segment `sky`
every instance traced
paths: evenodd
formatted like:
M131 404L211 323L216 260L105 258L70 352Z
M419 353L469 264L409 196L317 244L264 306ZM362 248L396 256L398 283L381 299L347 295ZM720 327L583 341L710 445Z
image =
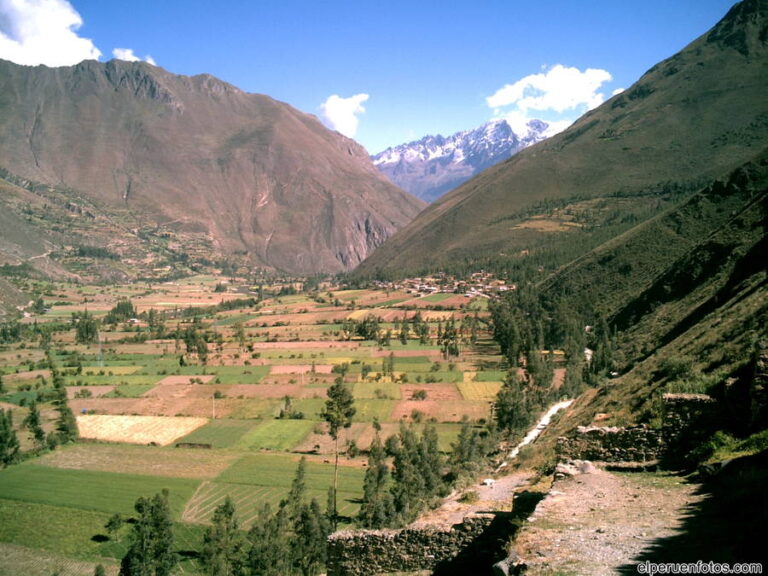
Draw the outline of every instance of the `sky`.
M517 131L524 131L527 120L538 118L551 123L553 133L636 81L649 67L672 55L712 27L735 2L728 0L495 0L453 1L411 0L361 1L325 0L0 0L0 58L27 65L71 66L85 59L144 60L179 75L212 74L246 91L265 94L319 117L327 126L357 140L372 153L431 134L448 134L477 127L493 119L507 118Z

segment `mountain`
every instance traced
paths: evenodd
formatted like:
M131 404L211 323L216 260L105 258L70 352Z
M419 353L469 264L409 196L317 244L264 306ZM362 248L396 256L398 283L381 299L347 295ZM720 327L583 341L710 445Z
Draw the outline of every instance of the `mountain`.
M545 274L645 220L655 216L761 153L768 143L768 99L764 96L768 80L768 3L764 0L745 0L739 3L711 30L672 57L654 66L626 91L583 116L566 131L530 147L487 170L429 206L417 218L376 251L356 272L359 276L394 276L427 270L495 266L509 271L528 266L542 267Z
M375 166L395 184L414 195L428 202L432 202L445 193L458 186L485 169L511 156L522 149L547 137L548 124L539 120L528 121L526 133L516 134L506 120L493 120L476 129L459 132L447 137L439 135L425 137L419 140L387 149L371 157Z
M168 264L167 252L175 253L176 263L196 259L235 259L249 266L258 266L292 273L339 272L355 266L421 210L423 203L392 185L373 166L365 150L355 142L325 128L316 118L263 95L246 93L209 75L179 76L145 63L114 60L104 63L89 60L68 68L27 67L0 60L0 166L9 186L17 186L15 200L4 197L3 211L14 221L19 243L26 235L49 244L31 247L21 258L44 254L54 257L67 246L93 242L115 255L113 269L127 256L131 246L151 241L152 266ZM99 221L88 233L72 239L65 224L45 223L45 218ZM60 206L72 205L63 214L49 214L42 206ZM13 247L6 246L6 261L18 265L12 257ZM31 219L20 211L27 206L38 215Z

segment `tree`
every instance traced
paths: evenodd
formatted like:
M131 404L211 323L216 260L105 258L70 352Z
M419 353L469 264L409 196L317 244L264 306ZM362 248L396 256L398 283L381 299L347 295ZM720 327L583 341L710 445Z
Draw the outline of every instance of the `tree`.
M530 423L531 417L529 412L526 395L522 383L516 381L511 373L497 395L495 406L495 414L498 425L502 429L514 433L522 431Z
M10 409L6 411L0 408L0 464L3 468L15 462L18 460L20 448L19 441L13 426L12 413Z
M115 540L115 539L121 528L124 522L123 517L118 513L114 513L108 520L105 525L105 529L106 529L111 539Z
M97 340L99 324L95 317L86 310L85 309L82 313L72 313L72 321L75 327L76 335L76 343L89 344Z
M108 312L104 318L104 322L107 324L116 324L119 322L124 322L137 316L137 312L130 299L124 298L119 300L112 309Z
M228 495L224 502L214 510L212 525L205 531L201 555L201 559L205 572L213 576L236 576L242 573L245 561L245 541L240 529L235 513L235 506Z
M330 529L328 521L322 512L317 500L313 498L310 504L302 506L299 516L296 520L294 529L295 537L293 547L294 564L298 567L303 576L316 576L325 564L327 547L326 542Z
M173 549L173 542L172 523L167 489L149 499L141 496L136 502L134 507L139 516L133 526L130 546L121 563L120 576L168 576L178 561Z
M364 495L358 518L361 525L366 528L378 529L388 526L394 517L394 507L391 494L387 488L390 473L386 461L386 454L377 431L370 448L367 467L364 480Z
M334 492L332 518L333 526L335 530L337 519L337 500L338 468L339 452L338 445L339 433L342 428L349 428L352 422L352 418L356 412L353 396L348 387L344 383L342 377L337 377L334 384L327 391L328 398L321 416L329 425L329 433L335 443L335 459L333 488Z
M78 436L77 422L75 417L68 405L66 390L63 386L56 386L56 399L53 401L60 416L56 419L56 430L59 443L63 444L75 441Z
M306 458L302 456L297 467L289 492L286 498L280 502L280 506L286 510L289 519L293 522L298 518L304 500L306 489Z
M248 534L248 541L250 545L247 561L247 565L251 574L262 576L282 576L290 572L290 544L287 538L288 526L287 515L284 509L280 509L277 513L273 513L270 504L266 503L258 510L256 518Z
M34 439L37 450L45 447L45 433L42 428L40 418L40 414L37 408L36 401L32 400L29 405L29 411L23 422L23 425L28 428Z
M246 344L246 335L243 323L242 322L238 322L233 325L234 330L234 334L237 341L239 345L240 349L244 349Z
M458 331L455 325L454 319L450 318L447 322L438 339L438 344L440 345L443 355L446 359L451 356L459 356L459 342Z

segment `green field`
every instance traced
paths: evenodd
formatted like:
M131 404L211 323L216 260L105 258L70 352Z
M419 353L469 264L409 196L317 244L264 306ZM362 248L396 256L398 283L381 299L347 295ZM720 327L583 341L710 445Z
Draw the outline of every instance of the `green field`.
M240 439L237 445L239 448L252 449L283 450L291 450L303 440L311 431L316 423L310 420L281 420L273 419L264 422L253 428Z
M204 426L200 427L188 435L176 441L178 443L190 443L209 444L214 448L228 448L238 444L242 437L258 425L257 421L251 420L219 419L210 422Z
M352 387L354 396L356 400L363 399L401 399L401 390L399 384L390 382L355 382Z
M211 297L217 278L209 277L204 284L181 282L153 287L104 287L89 293L89 303L102 316L116 297L129 295L140 306L162 310L158 300L180 302L189 293L189 307L207 306L195 321L188 306L168 305L165 338L134 343L137 332L102 325L102 346L74 344L74 329L60 334L50 354L70 386L114 386L116 390L104 396L72 399L78 413L83 410L103 415L181 415L211 418L211 396L216 389L224 395L216 404L216 418L166 446L114 443L106 432L100 441L83 441L61 447L0 471L0 553L9 550L10 569L0 561L0 575L48 576L61 567L65 576L92 576L94 562L104 562L110 576L116 576L118 560L125 554L130 526L124 526L119 541L106 539L104 524L114 512L130 519L136 499L169 489L177 551L184 552L176 574L200 574L195 555L201 549L203 531L214 510L229 495L233 500L242 526L249 527L264 502L275 508L286 497L303 451L311 451L306 472L307 498L316 498L324 510L334 474L333 444L321 415L327 399L327 391L337 374L272 374L273 366L350 365L344 379L353 392L355 412L352 429L344 429L339 446L352 439L365 447L373 436L372 422L377 419L390 434L402 423L435 421L441 451L448 452L459 432L462 413L486 417L489 399L499 380L494 372L478 372L477 382L465 383L465 372L480 369L470 352L449 369L451 362L437 357L438 347L411 339L403 345L394 337L388 347L371 340L340 341L341 317L361 319L370 314L412 314L392 307L407 299L370 290L335 291L333 297L357 305L337 314L313 314L322 306L304 294L268 299L260 308L241 308L216 312ZM28 432L20 427L29 409L23 406L36 397L38 390L50 393L52 377L36 340L0 349L8 400L14 403L14 423L25 450L31 448ZM343 458L339 473L338 507L344 525L359 512L365 472L365 453L352 459ZM439 389L450 393L450 400L429 399L420 418L399 409L404 401L402 390L404 383L429 390L430 383L446 383ZM209 343L205 362L172 333L185 330L195 325ZM270 343L251 352L241 349L232 325L245 323L247 344ZM44 396L40 403L46 434L54 429L54 406ZM293 409L303 413L303 419L277 419L286 394L291 396ZM78 303L86 292L62 286L54 299ZM394 354L394 375L381 378L379 374L390 353ZM145 397L162 379L176 376L177 385L163 386ZM484 362L498 366L486 343ZM426 301L439 302L453 295L435 294ZM174 447L180 442L211 447ZM385 331L395 323L381 321L380 328ZM363 364L370 366L370 375L362 377ZM448 389L456 382L462 397ZM434 341L437 321L430 322Z
M254 512L264 502L269 502L274 508L288 492L300 459L292 455L270 454L254 454L243 457L226 470L213 482L207 482L201 485L185 511L185 519L190 514L196 519L205 518L228 492L233 497L238 496L247 507L241 514L241 519L248 521L248 510ZM339 480L338 489L340 514L351 515L355 514L359 507L358 499L362 497L364 469L341 466L339 470ZM328 489L333 485L333 465L309 461L306 467L306 482L308 497L317 499L321 506L325 506Z
M426 301L432 303L438 303L446 300L457 295L453 293L435 293L437 294L432 294L421 298L422 301Z
M490 370L486 371L482 371L478 372L475 377L476 381L481 382L503 382L506 380L508 372L500 370Z
M150 496L168 488L171 508L174 518L179 518L181 510L200 482L194 479L147 476L55 468L37 465L33 462L10 467L0 472L0 494L7 499L111 513L131 514L136 499L143 496Z

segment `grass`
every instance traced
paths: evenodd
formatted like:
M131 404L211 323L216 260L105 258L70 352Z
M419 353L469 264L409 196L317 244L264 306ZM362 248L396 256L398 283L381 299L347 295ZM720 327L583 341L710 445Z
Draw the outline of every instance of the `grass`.
M457 295L453 293L438 293L422 297L420 300L429 302L434 303L438 303L446 300Z
M131 398L137 398L142 396L147 392L155 387L155 384L123 384L118 386L113 390L103 396L106 398L118 398L122 397Z
M353 421L358 422L372 422L375 417L381 422L389 421L395 404L395 400L363 399L356 399L354 405L357 411L353 417Z
M229 415L230 418L237 419L271 418L277 414L278 410L278 406L282 405L282 399L250 398L246 401L239 401Z
M282 487L228 483L215 481L204 483L191 500L184 514L185 521L200 523L209 521L216 506L220 505L228 495L231 498L235 506L240 524L245 528L249 528L253 522L259 509L267 502L274 511L289 492L287 487ZM357 501L362 493L356 492L348 492L339 490L338 505L339 513L343 516L354 517L360 508ZM310 487L307 491L307 500L315 499L324 507L327 497L327 488L321 489Z
M25 576L50 576L55 573L64 576L93 576L96 563L101 563L104 567L108 576L116 576L118 572L118 565L112 566L110 562L104 559L89 562L84 560L77 560L63 555L29 547L0 542L0 555L3 559L0 569L0 576L17 576L21 574Z
M303 440L313 429L315 422L308 420L275 420L268 420L253 428L241 438L237 444L237 448L254 449L283 450L291 450Z
M210 479L216 477L238 457L236 453L229 451L191 449L187 448L156 447L113 443L78 443L62 447L39 458L35 463L44 466L74 470L85 470L145 476L165 476L175 478Z
M263 486L289 488L300 459L298 455L276 454L250 454L242 457L216 478L217 482ZM333 477L333 465L311 461L306 465L306 484L324 492L332 485ZM346 492L362 492L363 469L347 467L339 467L339 490Z
M100 556L100 545L92 540L92 536L104 533L104 525L111 514L89 510L80 510L59 506L3 499L0 503L0 541L57 553L73 558L86 559L94 559Z
M209 444L214 448L228 448L236 445L240 441L242 437L257 425L257 421L249 420L223 419L214 420L196 430L175 442L180 443L192 443Z
M220 475L215 481L203 483L188 504L184 513L185 520L198 522L209 517L213 509L228 494L234 499L241 519L245 524L252 519L261 503L268 502L275 508L288 492L300 459L294 455L272 454L253 454L242 457ZM339 510L342 515L355 515L359 506L358 499L362 497L364 469L341 466L339 470ZM309 498L316 498L324 507L328 489L333 485L333 464L307 462L305 479Z
M180 478L174 478L55 468L37 465L33 463L23 463L0 472L0 493L7 499L110 513L131 514L135 500L142 496L151 496L167 488L170 492L170 503L174 517L178 518L185 503L199 484L199 480Z
M218 366L216 367L209 367L208 374L215 374L222 384L258 384L270 371L270 366Z
M470 401L494 401L502 385L500 382L491 382L477 381L475 382L459 382L457 385L464 399Z
M353 392L356 402L362 399L401 399L401 394L400 385L392 382L355 382L352 387Z
M487 370L485 371L480 371L476 373L475 380L479 382L504 382L507 376L507 371L501 370Z

